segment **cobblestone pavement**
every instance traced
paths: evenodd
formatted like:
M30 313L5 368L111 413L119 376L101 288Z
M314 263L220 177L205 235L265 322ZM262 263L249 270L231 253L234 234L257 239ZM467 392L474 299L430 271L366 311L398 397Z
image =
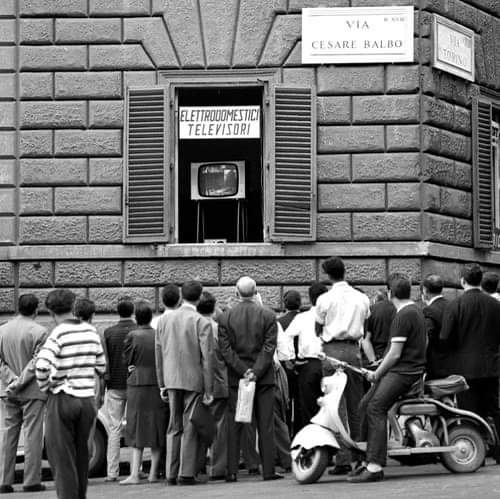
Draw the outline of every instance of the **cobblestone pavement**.
M455 475L448 472L440 465L412 467L388 466L386 475L387 479L383 482L372 484L349 484L342 478L331 477L326 475L316 484L305 486L297 484L291 475L286 475L286 479L275 482L264 482L257 477L250 477L242 473L237 483L213 482L192 487L168 487L164 483L150 484L145 481L142 485L125 487L114 483L104 483L103 478L91 479L88 491L88 499L121 498L119 499L136 498L144 499L162 497L204 499L215 499L224 498L237 499L250 497L298 499L309 498L354 499L378 498L385 499L419 499L423 498L434 499L445 499L474 498L481 499L498 498L500 494L500 467L488 461L487 465L474 474ZM9 495L13 499L19 498L28 499L55 499L54 483L48 482L48 492L34 494L16 493ZM20 485L16 485L16 490L22 489Z

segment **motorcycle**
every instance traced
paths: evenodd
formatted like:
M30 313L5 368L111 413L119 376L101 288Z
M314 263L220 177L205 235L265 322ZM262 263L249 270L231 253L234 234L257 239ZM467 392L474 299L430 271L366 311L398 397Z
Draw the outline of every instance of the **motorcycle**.
M423 377L405 395L395 402L388 415L388 456L405 465L430 464L440 462L450 471L456 473L475 472L484 462L488 445L497 445L497 435L485 420L473 412L459 409L456 403L456 394L468 388L463 376L451 376L441 380L434 380L424 383ZM302 484L314 483L322 476L328 464L330 456L336 453L341 445L353 450L366 452L366 442L356 442L351 439L348 428L344 426L339 413L340 403L347 381L347 369L365 377L369 371L325 355L323 360L332 364L335 369L334 375L323 378L322 383L323 396L318 399L319 410L308 425L298 432L291 444L292 470L297 481Z

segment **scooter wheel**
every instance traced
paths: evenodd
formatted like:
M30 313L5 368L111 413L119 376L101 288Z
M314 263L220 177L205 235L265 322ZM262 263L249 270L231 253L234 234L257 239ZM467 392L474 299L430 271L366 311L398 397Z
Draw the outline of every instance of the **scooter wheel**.
M302 484L308 484L316 482L323 474L328 464L329 453L325 447L316 447L312 449L302 449L296 458L292 462L292 471L297 481Z
M442 453L441 458L443 465L449 470L455 473L465 473L474 472L481 467L486 455L486 449L484 440L481 434L475 427L468 425L459 425L452 428L449 432L449 446L455 446L456 451Z

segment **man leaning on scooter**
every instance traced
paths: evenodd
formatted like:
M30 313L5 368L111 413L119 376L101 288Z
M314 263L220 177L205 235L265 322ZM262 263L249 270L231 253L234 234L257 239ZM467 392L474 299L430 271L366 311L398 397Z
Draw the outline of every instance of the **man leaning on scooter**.
M387 419L389 410L398 398L406 393L409 389L424 373L426 344L425 323L423 313L410 298L411 290L410 280L402 274L393 274L388 279L389 296L396 308L397 312L390 329L390 344L382 361L376 371L367 374L367 379L374 384L360 402L360 412L362 416L362 422L361 427L362 439L367 441L366 462L351 472L348 480L352 483L362 483L382 480L384 476L383 469L386 463L387 449Z

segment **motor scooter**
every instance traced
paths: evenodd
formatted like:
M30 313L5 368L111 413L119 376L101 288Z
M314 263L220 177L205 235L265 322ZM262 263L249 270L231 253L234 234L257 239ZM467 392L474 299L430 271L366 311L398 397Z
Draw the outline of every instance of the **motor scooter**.
M423 377L405 395L395 402L388 415L388 456L406 465L427 464L440 462L449 470L456 473L474 472L484 463L487 446L497 444L496 434L484 419L472 412L459 409L456 403L456 394L468 388L464 378L460 376L452 376L441 380L434 380L424 383ZM344 426L339 413L340 403L347 381L347 369L365 377L369 371L363 368L359 368L331 357L323 356L323 362L329 362L335 369L334 374L322 379L322 391L325 395L318 399L319 411L311 420L310 424L298 432L291 444L292 470L297 481L303 484L314 483L321 477L329 462L329 457L337 452L341 446L361 452L366 452L366 442L356 442L351 439L348 428Z

